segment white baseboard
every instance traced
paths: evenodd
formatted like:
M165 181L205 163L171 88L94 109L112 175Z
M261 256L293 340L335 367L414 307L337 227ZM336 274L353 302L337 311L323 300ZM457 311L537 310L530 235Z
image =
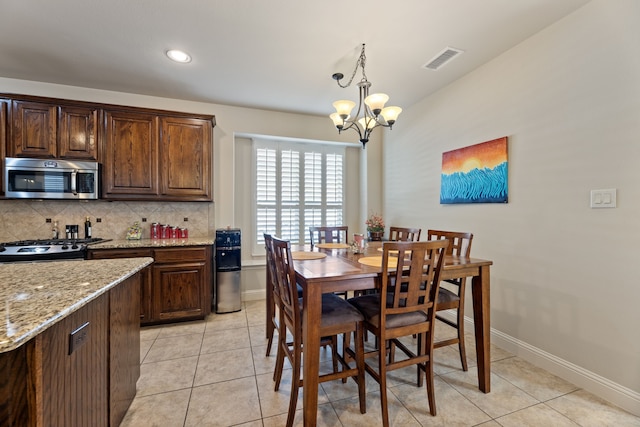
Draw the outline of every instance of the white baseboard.
M585 390L635 415L640 417L640 393L621 385L581 367L495 329L491 327L491 342L501 348ZM465 316L465 330L474 331L473 319ZM440 314L455 320L455 312L448 311Z

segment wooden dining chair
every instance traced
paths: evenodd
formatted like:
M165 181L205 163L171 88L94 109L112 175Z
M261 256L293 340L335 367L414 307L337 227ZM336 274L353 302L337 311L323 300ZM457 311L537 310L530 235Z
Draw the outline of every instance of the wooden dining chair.
M366 353L366 357L377 356L378 362L378 370L370 363L365 363L365 369L380 385L383 426L389 426L386 381L386 372L413 365L418 365L418 385L422 386L424 371L427 381L427 396L431 415L436 415L432 358L433 348L433 327L435 320L435 303L439 289L440 275L448 242L447 240L419 242L388 242L383 244L382 271L380 278L380 293L356 297L349 300L363 315L365 328L374 334L381 345L374 350ZM385 357L385 346L387 342L405 353L407 359L399 360ZM399 338L417 334L418 344L415 352L402 343Z
M266 315L267 319L266 326L266 335L267 341L266 354L267 358L270 354L273 341L274 333L278 328L278 316L280 309L280 297L278 287L273 279L275 272L275 262L271 248L272 235L264 233L266 260ZM299 298L303 297L303 292L301 286L296 284L297 293Z
M269 242L274 261L274 278L280 297L280 313L276 362L274 374L275 390L278 391L282 375L285 356L292 366L292 375L290 400L286 427L293 426L299 388L303 386L304 379L300 379L303 347L302 336L302 302L297 293L294 267L289 242L273 237ZM333 372L319 375L319 382L353 378L358 385L360 409L361 414L366 412L363 325L363 316L355 307L334 294L323 294L321 322L314 327L319 328L319 337L330 337L333 361ZM341 334L348 335L354 333L355 349L350 352L355 362L355 367L351 368L344 356L337 351L337 336ZM293 341L287 342L287 332L293 337ZM337 361L341 364L339 370Z
M464 335L464 308L466 284L466 278L444 280L442 285L439 291L436 308L437 312L454 309L456 312L455 321L436 313L436 319L456 329L458 335L454 338L438 341L433 344L435 348L458 344L462 367L464 371L468 371ZM459 232L436 230L428 230L428 240L436 240L445 239L449 241L449 245L445 254L468 258L470 255L471 246L473 238L473 234L468 232Z
M318 227L309 227L309 230L311 246L321 243L343 243L348 244L348 226L322 226ZM348 297L348 292L334 292L345 299Z
M389 234L389 241L420 241L421 228L411 228L395 227L391 226Z
M348 226L321 226L319 227L309 227L310 241L312 246L319 243L348 243Z
M278 312L280 304L280 298L276 284L273 279L275 274L275 263L272 250L272 235L264 233L266 257L266 289L267 317L266 336L268 341L267 343L266 354L267 358L270 354L275 330L278 330Z

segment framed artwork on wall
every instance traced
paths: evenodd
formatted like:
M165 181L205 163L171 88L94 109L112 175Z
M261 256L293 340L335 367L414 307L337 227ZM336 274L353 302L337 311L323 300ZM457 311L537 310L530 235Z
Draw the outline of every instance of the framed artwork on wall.
M440 204L486 203L508 203L508 158L507 154L508 138L504 137L443 153L442 163Z

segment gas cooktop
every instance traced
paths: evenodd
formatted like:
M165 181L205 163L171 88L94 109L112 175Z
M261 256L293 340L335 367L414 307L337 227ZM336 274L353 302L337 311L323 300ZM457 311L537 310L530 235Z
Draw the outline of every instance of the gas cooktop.
M0 262L33 261L67 259L84 259L86 255L87 244L103 242L111 239L93 238L87 239L54 239L32 240L25 240L12 242L0 243Z

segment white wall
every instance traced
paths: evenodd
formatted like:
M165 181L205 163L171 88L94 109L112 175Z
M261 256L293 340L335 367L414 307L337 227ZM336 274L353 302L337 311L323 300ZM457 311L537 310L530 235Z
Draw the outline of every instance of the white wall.
M595 376L626 396L617 402L640 414L640 284L635 272L640 256L636 239L640 238L640 50L640 2L633 0L596 0L406 111L385 142L385 212L388 222L431 228L474 232L472 256L493 260L491 287L491 324L496 330ZM439 205L439 193L442 152L501 137L509 136L509 204ZM589 190L617 188L617 209L589 209Z

